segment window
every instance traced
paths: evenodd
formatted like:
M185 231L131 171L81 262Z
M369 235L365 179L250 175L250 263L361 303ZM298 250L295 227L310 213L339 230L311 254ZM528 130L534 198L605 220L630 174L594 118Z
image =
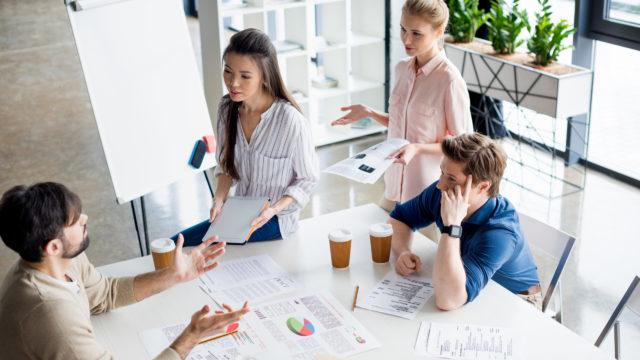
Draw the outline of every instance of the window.
M636 0L592 0L591 11L589 18L589 28L588 35L594 39L622 46L640 50L640 1Z

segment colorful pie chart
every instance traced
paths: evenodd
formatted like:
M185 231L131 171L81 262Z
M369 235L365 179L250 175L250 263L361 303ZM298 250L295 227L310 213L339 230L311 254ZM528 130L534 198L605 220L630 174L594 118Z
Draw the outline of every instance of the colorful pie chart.
M288 329L297 335L302 336L309 336L311 335L316 331L312 323L306 319L302 318L303 319L292 317L287 320L287 325Z

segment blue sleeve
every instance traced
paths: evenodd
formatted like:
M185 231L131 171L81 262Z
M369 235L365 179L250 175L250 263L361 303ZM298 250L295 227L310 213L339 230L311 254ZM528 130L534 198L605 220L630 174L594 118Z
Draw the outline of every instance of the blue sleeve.
M505 229L495 229L477 235L481 237L479 243L473 250L462 256L462 260L466 275L466 282L467 302L471 302L486 285L493 276L510 258L515 250L516 240L513 234L509 231Z
M396 206L390 214L390 217L403 223L410 227L413 231L427 226L434 222L436 217L436 211L439 211L439 207L440 201L439 196L440 194L436 187L437 182L436 182L424 190L414 198ZM434 201L436 205L434 209Z

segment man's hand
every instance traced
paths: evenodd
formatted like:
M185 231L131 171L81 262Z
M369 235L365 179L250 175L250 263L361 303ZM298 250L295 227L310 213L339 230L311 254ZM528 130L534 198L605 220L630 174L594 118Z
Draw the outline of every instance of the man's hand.
M357 121L363 118L370 116L371 110L366 106L359 104L353 105L339 108L342 111L349 111L349 113L342 117L336 120L331 123L332 126L339 125L346 125Z
M417 144L407 144L389 156L389 158L395 159L394 163L399 163L405 165L409 163L418 152L418 148Z
M212 222L214 221L216 217L220 214L224 203L222 200L214 200L214 204L210 210L210 217L209 221Z
M269 207L262 211L262 212L259 216L252 221L251 226L252 228L257 229L261 227L268 222L271 218L277 214L277 212L273 207Z
M225 304L223 306L226 311L218 311L210 315L210 309L208 305L204 305L201 309L192 315L191 321L187 327L176 339L171 345L171 348L175 350L183 360L188 355L192 348L205 338L219 332L223 331L229 325L240 320L242 316L249 312L248 303L245 302L242 308L235 311L229 306Z
M460 226L467 214L469 206L469 195L471 191L472 181L472 176L468 175L466 180L464 193L463 194L460 185L455 185L455 191L451 189L442 192L441 203L441 217L445 226L456 225Z
M219 243L213 246L209 246L218 240L218 236L213 236L188 252L183 252L184 237L180 233L176 245L174 262L171 268L170 268L178 282L184 282L192 280L204 273L218 266L218 262L214 260L225 253L225 243Z
M399 255L395 265L395 269L397 273L403 276L409 275L415 272L420 272L422 267L421 261L419 257L409 251L405 251Z

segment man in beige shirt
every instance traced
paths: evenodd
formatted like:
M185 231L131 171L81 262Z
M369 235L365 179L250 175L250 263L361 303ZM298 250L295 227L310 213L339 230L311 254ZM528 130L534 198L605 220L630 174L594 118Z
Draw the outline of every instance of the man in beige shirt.
M108 278L101 275L88 260L83 251L88 247L87 225L88 217L82 213L80 199L63 185L54 183L41 183L31 186L16 186L5 193L0 201L0 236L5 244L20 255L21 259L10 269L0 288L0 357L8 359L113 359L112 355L96 340L89 315L101 313L136 302L165 290L178 283L189 281L218 265L215 259L224 253L224 243L212 245L218 238L209 239L189 252L182 252L183 238L178 239L174 264L169 268L132 277ZM236 311L225 305L226 312L217 311L211 315L207 304L193 314L189 326L156 359L184 359L195 345L203 338L221 330L242 317L249 309L247 303Z

